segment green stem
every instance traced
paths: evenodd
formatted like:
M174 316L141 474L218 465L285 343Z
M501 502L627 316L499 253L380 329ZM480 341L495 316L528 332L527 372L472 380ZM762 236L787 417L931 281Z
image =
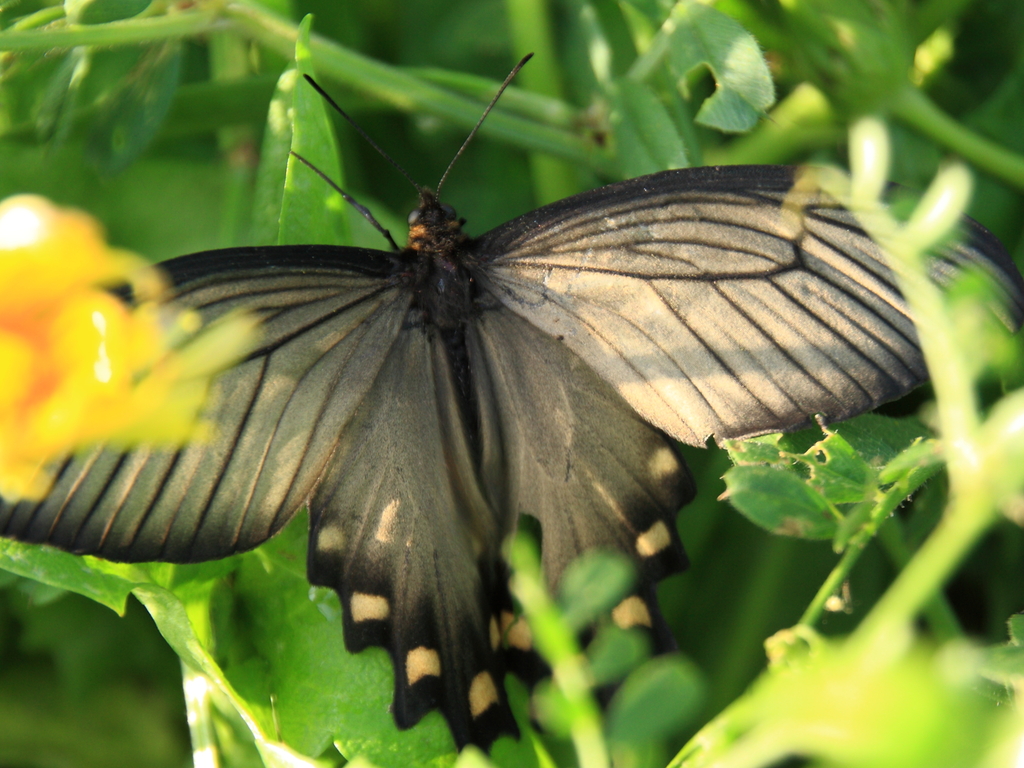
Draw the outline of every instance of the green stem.
M193 755L193 765L214 768L220 766L212 719L210 695L213 685L205 674L194 669L182 659L181 664L183 680L184 697Z
M991 175L1015 187L1024 190L1024 158L1019 155L972 131L943 112L919 89L907 86L892 103L891 110L893 116L964 158Z
M400 69L386 65L354 52L314 33L310 39L316 69L326 77L387 102L404 111L428 113L468 128L474 126L482 113L480 103L421 80ZM610 174L613 168L611 160L568 131L553 128L495 109L483 124L480 132L525 149L545 152L593 167L600 172ZM259 8L236 2L225 6L225 14L236 23L243 33L285 57L292 58L298 25Z
M190 11L169 15L91 25L69 25L53 29L40 29L28 31L8 30L0 34L0 51L37 51L85 46L115 46L194 36L225 26L215 13L204 11Z
M552 680L564 695L570 719L569 731L577 753L578 764L582 768L609 768L610 762L603 734L601 715L592 691L592 678L573 632L545 588L541 573L539 557L532 542L521 535L512 543L512 563L515 575L511 582L513 594L519 601L528 617L535 647L552 668Z
M63 5L58 5L45 8L20 19L9 27L10 30L23 31L37 28L48 24L65 17L65 10Z
M823 583L803 614L797 624L812 627L819 621L824 611L827 600L839 591L842 585L848 577L858 559L864 551L864 547L851 545L846 550L840 560Z

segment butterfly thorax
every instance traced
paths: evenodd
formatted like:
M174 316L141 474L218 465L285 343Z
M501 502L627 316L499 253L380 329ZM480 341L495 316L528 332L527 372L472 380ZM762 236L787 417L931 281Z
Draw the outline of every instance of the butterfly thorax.
M463 220L458 218L451 206L440 204L434 194L428 190L421 190L419 207L410 215L408 243L403 253L403 260L410 266L414 285L415 305L423 314L425 322L444 331L454 331L462 328L472 306L471 279L464 265L464 254L469 238L462 230Z

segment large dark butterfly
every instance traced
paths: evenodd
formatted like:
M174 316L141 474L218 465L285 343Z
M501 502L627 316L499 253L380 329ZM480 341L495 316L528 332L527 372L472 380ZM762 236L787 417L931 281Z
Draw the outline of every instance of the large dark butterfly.
M465 235L453 211L423 190L406 249L396 253L330 245L238 248L187 255L164 263L179 304L198 309L207 321L241 307L263 319L260 348L219 378L215 439L176 450L99 448L64 460L51 493L40 502L0 503L0 534L120 561L198 562L252 549L279 531L304 504L310 511L309 581L336 589L344 609L344 640L350 651L381 645L391 654L395 674L394 719L407 727L437 706L446 717L457 744L489 745L499 734L517 732L502 684L504 668L529 648L525 632L512 633L501 545L523 513L539 520L545 574L553 586L581 552L602 547L628 554L639 571L639 587L612 612L619 625L648 627L662 649L672 642L653 595L656 582L687 563L673 521L695 486L674 444L746 437L851 417L905 393L927 377L913 324L885 257L845 210L821 193L793 191L793 169L753 165L669 171L603 187L532 211L476 239ZM976 222L964 221L965 243L945 250L933 263L934 278L944 283L969 266L987 271L1005 292L1005 320L1016 328L1024 317L1024 282L1000 244Z

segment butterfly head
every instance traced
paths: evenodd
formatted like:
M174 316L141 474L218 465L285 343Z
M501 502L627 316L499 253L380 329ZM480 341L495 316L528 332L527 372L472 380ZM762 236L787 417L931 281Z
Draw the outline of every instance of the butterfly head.
M440 203L435 193L422 187L419 192L420 205L410 213L408 220L410 226L406 250L429 256L440 266L446 261L453 267L457 265L456 255L462 245L468 238L462 230L465 220L458 217L452 206Z

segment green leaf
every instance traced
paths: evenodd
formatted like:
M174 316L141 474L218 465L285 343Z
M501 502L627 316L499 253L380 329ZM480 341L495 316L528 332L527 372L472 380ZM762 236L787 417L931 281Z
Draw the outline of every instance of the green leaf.
M642 745L653 740L666 738L677 732L696 715L704 696L705 685L696 666L679 656L663 656L647 662L627 678L610 703L607 720L608 739L613 743Z
M830 539L836 531L837 521L825 498L795 474L763 466L743 466L730 469L724 476L727 488L727 499L749 520L773 533L811 539Z
M645 633L632 629L625 630L611 624L601 628L586 650L590 663L592 675L596 685L600 686L620 681L635 667L651 655L651 642Z
M311 169L292 155L288 157L285 188L282 202L278 243L283 245L304 243L341 245L351 243L341 196ZM293 90L292 132L291 151L302 156L340 187L344 182L339 155L332 127L323 98L300 77ZM308 14L301 23L295 49L298 74L315 78L309 44L309 36L312 18Z
M1008 629L1012 645L1024 646L1024 613L1019 613L1010 617L1008 621Z
M829 433L825 438L810 449L805 460L810 469L811 475L808 483L832 504L855 503L869 498L874 489L874 471L839 433Z
M630 561L621 554L604 551L590 551L577 558L566 570L561 582L559 600L566 622L577 632L590 624L599 616L609 611L625 597L636 581L635 569Z
M1013 645L985 648L979 670L980 675L996 682L1012 687L1024 682L1024 646Z
M536 686L532 695L534 716L539 724L548 732L557 736L568 736L571 731L574 721L574 707L563 691L548 678L540 681Z
M146 149L159 130L169 109L179 82L181 63L181 44L176 40L147 48L128 77L112 100L104 107L104 117L96 124L90 137L89 154L103 172L113 174L126 168Z
M724 446L734 464L740 465L759 464L782 464L791 463L791 459L787 457L785 452L780 447L781 434L774 434L745 440L732 440L726 441Z
M274 703L273 715L282 740L303 754L319 755L334 742L347 759L361 754L383 768L446 764L455 748L442 716L435 710L410 730L398 731L390 712L394 688L390 657L382 648L372 648L355 655L345 651L339 602L333 590L310 587L305 571L305 549L308 525L302 514L280 534L244 559L236 579L236 594L243 616L247 618L246 636L265 663Z
M65 7L68 20L74 23L85 24L98 24L116 21L136 16L143 11L151 4L151 0L66 0Z
M912 417L896 419L873 413L869 413L830 427L835 432L840 433L843 437L864 460L875 466L879 466L894 459L898 454L911 446L915 440L930 437L930 431L917 419Z
M756 41L740 24L714 8L694 0L681 0L674 9L662 32L668 34L667 51L669 64L680 79L697 67L706 66L715 78L717 91L704 102L695 119L697 123L726 132L745 132L755 126L775 100L774 85L766 62Z
M289 67L281 74L269 105L260 156L253 199L253 213L252 240L255 245L277 244L281 224L282 208L285 191L286 170L290 159L289 152L292 145L292 119L291 115L294 95L300 76L296 67Z
M15 574L83 595L103 604L123 615L127 598L136 583L146 580L145 572L134 565L112 563L98 558L73 555L47 546L17 542L0 537L0 567Z
M652 90L642 83L625 78L613 84L609 92L612 109L612 124L615 129L617 151L623 176L630 178L668 169L688 167L689 161L684 144L668 112Z

